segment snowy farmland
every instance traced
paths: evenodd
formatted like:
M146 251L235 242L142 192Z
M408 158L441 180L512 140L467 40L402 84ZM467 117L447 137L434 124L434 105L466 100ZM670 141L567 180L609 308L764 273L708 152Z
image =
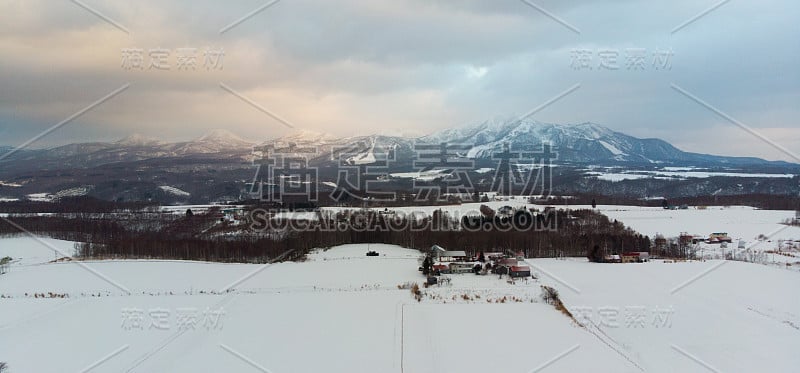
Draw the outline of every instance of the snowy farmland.
M795 351L800 342L800 297L800 273L747 263L714 261L682 263L596 264L581 260L529 259L538 280L510 282L493 276L451 275L452 285L425 289L420 303L397 285L424 280L417 270L419 252L389 245L345 245L312 254L306 262L263 265L168 261L57 261L51 246L70 254L73 243L46 239L47 246L31 238L0 239L0 257L13 257L9 272L0 276L0 357L15 372L118 372L122 371L167 372L221 371L232 372L337 372L546 371L653 372L692 371L796 371L800 358ZM558 289L574 320L539 299L542 284ZM363 256L368 249L380 252L378 257Z

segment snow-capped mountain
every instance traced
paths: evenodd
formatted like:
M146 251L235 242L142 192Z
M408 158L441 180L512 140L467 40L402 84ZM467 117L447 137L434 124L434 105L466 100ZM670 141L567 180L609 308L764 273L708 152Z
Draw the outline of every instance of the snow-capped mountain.
M303 129L281 137L271 139L264 143L270 143L280 141L288 143L305 144L322 144L339 141L341 139L328 133L325 133Z
M140 146L138 147L149 146L155 146L163 144L163 142L156 138L141 135L141 134L136 133L131 135L117 141L113 144L120 146L128 146L133 147Z
M442 143L467 144L473 146L466 155L471 158L490 158L494 152L501 150L506 143L512 150L539 149L546 143L552 146L557 155L556 162L590 163L595 164L645 163L664 164L686 164L705 165L709 163L732 164L748 164L768 162L758 158L714 156L685 152L660 139L639 139L594 123L568 124L556 124L527 120L507 119L509 120L491 120L469 126L444 130L418 139L418 141L429 143Z
M258 145L256 156L263 155L262 150L305 157L315 166L330 166L338 164L345 166L365 165L388 159L394 164L404 164L413 158L413 149L414 139L401 137L379 135L346 137L340 138L328 134L304 130L281 137L269 140Z
M491 175L484 172L498 166L494 154L508 144L512 152L541 149L543 142L551 144L560 175L555 186L564 193L593 191L614 194L647 195L654 193L685 196L714 193L786 193L796 189L796 181L786 177L765 181L756 177L747 180L711 177L688 180L684 178L653 178L636 180L644 176L624 173L658 169L664 173L669 168L701 169L728 172L753 173L800 174L800 165L754 158L723 157L685 152L660 139L641 139L592 123L562 125L525 120L494 120L446 130L418 138L382 135L340 137L309 131L301 131L263 142L251 142L225 130L216 130L194 140L181 142L165 142L139 135L132 135L118 141L71 144L49 149L24 149L0 161L0 196L21 199L30 194L44 193L93 185L88 195L109 200L159 200L166 203L181 202L203 203L220 200L237 200L258 171L257 165L269 153L272 162L276 153L301 156L318 171L318 183L330 188L344 167L362 173L385 166L392 175L419 173L414 161L420 158L419 144L434 145L444 143L469 145L458 151L460 157L473 158L477 182L487 188L491 186ZM623 187L598 178L598 172L587 172L586 168L613 169L613 173L633 178ZM398 190L412 188L409 178L385 178Z
M655 139L638 139L593 123L587 123L568 125L545 123L529 120L512 120L487 121L463 128L449 129L421 138L425 142L441 142L469 144L474 146L467 154L469 158L487 158L507 144L513 149L523 149L527 148L538 149L544 144L549 144L558 155L557 160L573 162L601 162L605 161L636 162L652 162L661 163L681 158L683 152L663 141Z
M165 142L158 139L134 134L114 142L94 142L70 144L47 149L31 150L23 150L12 155L9 159L19 163L34 162L36 166L51 169L76 167L81 168L121 162L127 162L172 157L201 156L217 154L226 154L227 158L231 153L242 154L250 153L254 144L226 130L215 130L192 141L180 142Z
M336 154L343 153L354 163L362 163L366 160L381 158L376 153L391 154L394 164L410 165L415 157L414 144L466 144L471 148L462 155L476 159L489 159L507 144L513 151L538 150L546 143L551 145L557 156L554 162L582 163L596 165L614 165L637 164L715 166L768 164L792 166L785 162L771 162L756 158L715 156L685 152L660 139L640 139L594 123L568 124L545 123L531 120L495 119L467 126L449 129L418 138L380 135L346 137L342 138L323 133L303 130L264 142L248 141L227 130L219 129L191 141L170 143L135 134L115 142L96 142L73 144L42 150L26 150L13 155L10 159L36 161L51 167L88 167L111 163L171 157L201 156L212 157L216 154L243 159L256 147L271 146L275 149L291 152L293 148L302 150L319 165L325 162L342 162ZM308 149L313 149L314 154L308 154Z
M227 130L221 129L216 129L195 140L184 143L174 144L174 152L180 154L201 154L216 153L234 150L244 150L251 149L255 143L243 139L237 135Z

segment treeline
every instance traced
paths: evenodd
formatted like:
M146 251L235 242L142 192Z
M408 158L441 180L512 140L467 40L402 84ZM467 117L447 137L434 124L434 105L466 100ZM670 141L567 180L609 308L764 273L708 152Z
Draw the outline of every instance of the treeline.
M55 216L21 216L13 218L14 225L0 220L0 235L22 235L18 226L30 232L60 239L79 241L77 256L97 258L121 258L174 259L231 262L267 262L286 253L285 260L300 259L312 249L355 243L385 243L426 250L435 244L453 250L463 250L473 254L485 251L509 251L531 257L585 256L588 249L597 245L608 248L609 252L646 251L650 248L650 239L627 228L621 223L589 210L551 210L546 214L505 217L478 217L478 225L449 215L439 210L423 218L387 215L374 210L354 210L320 214L318 219L305 221L278 221L279 227L272 226L276 216L266 215L267 226L253 219L246 226L231 226L219 219L218 213L212 210L204 214L188 214L178 217L160 214L134 215L123 221L113 214L76 215L70 218Z
M386 243L426 250L435 244L451 250L463 250L474 255L482 251L503 251L520 252L529 257L585 256L588 249L596 245L607 247L610 252L635 251L648 251L651 245L650 239L624 226L621 222L611 221L605 216L589 210L551 210L543 219L534 217L534 222L528 228L513 224L513 218L481 217L482 228L474 229L467 228L464 221L439 210L435 211L432 216L421 219L385 215L373 210L343 211L331 216L322 216L320 220L306 223L302 232L293 231L290 239L303 242L303 247L328 247L348 243Z
M0 202L0 213L82 213L105 213L117 211L139 211L149 209L155 209L159 207L156 203L150 202L116 202L103 200L87 196L80 196L78 197L65 197L52 202L42 201L32 201L26 200L16 201Z
M726 195L685 197L667 198L668 204L675 206L685 205L692 206L749 206L769 210L795 210L800 208L800 196L790 195L748 194L740 195ZM532 203L553 205L563 207L571 205L591 205L593 200L597 205L623 205L647 207L661 207L664 199L643 199L624 196L583 194L577 194L569 197L556 196L545 200L531 199Z
M213 237L172 237L159 232L151 232L140 234L130 234L117 237L105 243L83 243L78 245L77 255L81 257L97 258L162 259L193 260L220 262L232 262L265 263L287 252L286 260L293 260L304 256L310 248L304 246L293 240L278 240L245 236L229 238Z
M57 239L80 242L104 242L126 234L126 230L120 223L109 217L93 218L82 215L77 215L73 217L30 215L20 215L6 219L0 219L0 236L17 236L30 234L46 236Z
M677 205L685 204L689 205L722 206L751 206L768 210L795 210L800 208L800 196L792 195L749 194L747 195L729 195L689 197L670 199L670 204Z

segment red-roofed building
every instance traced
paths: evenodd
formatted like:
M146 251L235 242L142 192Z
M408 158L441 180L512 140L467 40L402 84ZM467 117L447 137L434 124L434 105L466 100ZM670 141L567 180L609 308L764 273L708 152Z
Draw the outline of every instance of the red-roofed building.
M649 260L649 252L626 252L622 254L621 259L622 263L628 263L645 262Z
M510 268L509 275L512 277L530 277L531 275L531 271L529 267L527 266L511 266Z

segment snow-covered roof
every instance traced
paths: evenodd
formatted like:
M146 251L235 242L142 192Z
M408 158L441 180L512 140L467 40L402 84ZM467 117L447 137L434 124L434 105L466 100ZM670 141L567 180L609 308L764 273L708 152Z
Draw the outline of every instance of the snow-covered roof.
M450 257L466 257L467 255L465 251L444 251L439 253L439 256Z

